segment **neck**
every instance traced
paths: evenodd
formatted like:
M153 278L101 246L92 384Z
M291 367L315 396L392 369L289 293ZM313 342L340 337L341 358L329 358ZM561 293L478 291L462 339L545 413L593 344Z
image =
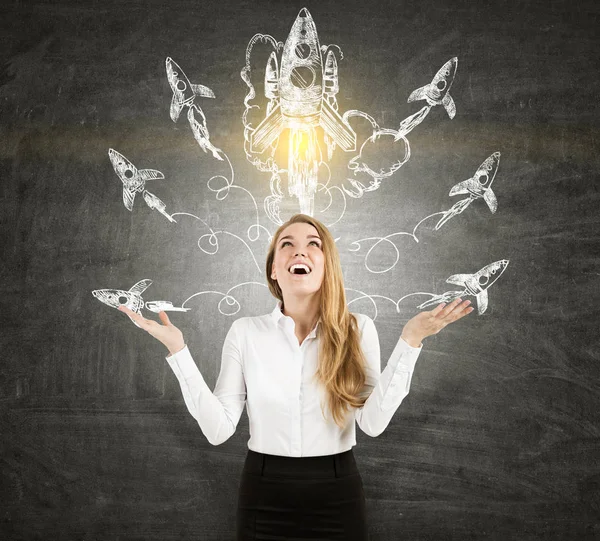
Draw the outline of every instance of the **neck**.
M282 311L284 315L292 317L295 323L297 329L307 330L309 331L313 329L319 318L320 298L317 294L299 298L285 298L283 302Z

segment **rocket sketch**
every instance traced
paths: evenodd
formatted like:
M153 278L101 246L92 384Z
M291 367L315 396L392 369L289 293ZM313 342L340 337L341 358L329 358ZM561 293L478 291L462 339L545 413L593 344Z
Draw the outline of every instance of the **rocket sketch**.
M170 116L173 122L177 122L184 107L188 107L187 118L194 137L204 152L210 151L215 158L223 162L223 159L219 153L220 149L216 148L210 141L210 135L207 127L206 118L203 111L196 102L197 97L215 98L213 91L208 87L198 84L192 84L178 64L169 57L165 60L167 77L173 93L170 109ZM196 117L194 111L201 117L199 121Z
M345 113L343 119L347 120L351 117L362 117L368 119L373 128L373 134L363 142L357 155L349 160L348 169L352 171L354 176L346 179L351 185L353 189L349 189L343 186L344 193L354 198L361 198L365 192L373 191L379 188L383 179L391 176L411 158L410 145L406 136L427 117L432 107L443 104L451 119L455 116L456 110L454 102L449 93L450 88L456 74L458 59L454 57L445 63L437 73L431 83L413 91L409 97L408 102L426 100L427 104L418 111L404 119L397 130L381 128L371 116L361 111L349 111ZM403 155L385 167L375 168L367 163L363 155L368 148L375 146L386 137L392 137L394 142L401 148ZM371 179L368 186L355 177L359 173L366 173Z
M479 316L486 311L488 304L488 289L494 284L507 268L510 260L499 260L484 267L474 274L457 274L449 277L446 282L464 287L458 291L449 291L439 295L435 295L431 298L417 307L421 309L439 304L441 302L447 303L452 301L457 298L461 298L468 295L476 297Z
M337 64L331 50L324 64L315 23L307 9L303 8L299 13L284 44L280 69L278 72L276 57L272 54L267 63L265 79L265 96L271 101L271 111L251 135L251 148L253 152L261 153L278 138L284 129L309 131L319 125L333 142L348 151L356 149L356 134L335 110L335 96L339 90Z
M265 208L271 219L279 221L278 203L284 196L279 184L283 173L287 174L289 195L298 198L301 212L312 215L320 168L328 169L319 144L320 133L327 148L327 156L330 161L336 146L347 152L356 150L357 142L356 134L350 125L338 112L337 95L339 91L338 64L332 46L321 46L314 21L307 8L302 8L295 19L285 43L277 42L270 36L256 34L247 47L246 64L241 76L250 89L245 99L246 111L243 118L245 129L247 159L260 170L271 172L271 196L265 200ZM256 94L250 78L250 59L252 48L257 42L268 42L273 48L265 66L264 85L264 96L267 100L266 115L254 128L247 119L247 112L255 106L248 103ZM287 131L287 167L283 168L275 163L274 152L278 148L280 136Z
M443 216L436 225L435 230L439 230L445 223L453 217L461 213L474 201L478 199L483 198L492 213L496 212L498 205L497 199L491 188L491 186L499 166L500 152L495 152L482 163L477 170L474 176L453 186L449 194L450 196L468 194L468 199L463 199L454 204L449 210L445 211Z
M111 148L108 152L113 167L123 184L123 203L128 210L132 211L136 193L142 192L146 204L152 209L157 210L172 222L176 222L166 211L166 205L156 196L145 189L146 180L161 179L165 179L164 175L160 171L152 169L146 169L138 170L133 163L124 156L115 150Z
M451 120L456 115L456 106L449 92L455 76L457 67L457 58L455 57L444 64L436 74L431 83L419 88L412 92L408 99L408 102L426 100L430 106L443 105Z
M197 97L215 98L213 91L208 87L198 84L192 84L178 64L169 57L166 57L166 64L167 78L173 93L170 109L170 115L172 120L176 123L184 106L193 107L200 111L199 107L195 102Z
M142 297L142 293L152 284L152 280L148 279L143 279L138 282L127 291L118 289L102 289L92 291L93 296L103 303L113 308L117 309L121 306L125 306L137 314L141 314L141 309L145 307L147 309L154 312L165 311L189 311L187 308L174 307L170 301L150 301L145 303Z
M130 160L115 150L111 148L108 152L113 167L123 184L123 203L128 210L132 211L134 201L136 193L145 191L146 180L161 179L165 179L164 175L160 171L152 169L146 169L138 170Z

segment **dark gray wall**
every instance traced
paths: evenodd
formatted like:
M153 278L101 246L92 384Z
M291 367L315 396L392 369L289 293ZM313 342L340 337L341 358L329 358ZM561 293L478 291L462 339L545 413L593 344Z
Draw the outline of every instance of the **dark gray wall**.
M600 281L598 142L600 45L597 2L459 2L427 0L416 2L331 2L308 4L323 42L342 47L340 109L360 108L391 128L421 105L405 103L411 91L428 82L447 59L459 56L458 73L451 92L458 108L454 121L439 107L410 135L412 159L378 190L349 202L344 218L330 230L338 237L347 288L394 299L415 291L443 292L450 274L473 272L494 260L511 259L507 271L490 290L490 307L482 317L474 314L425 342L409 395L385 432L374 440L357 430L356 458L364 478L372 540L594 539L600 536L598 285ZM239 76L248 39L262 31L284 41L302 3L280 2L3 2L0 13L0 214L2 221L0 411L0 537L7 539L113 540L232 539L238 483L247 447L248 421L245 413L234 436L220 447L211 447L186 409L175 378L164 360L164 348L115 311L93 299L91 289L127 288L144 277L155 281L144 298L181 301L198 291L222 291L245 281L265 282L242 242L221 233L218 254L207 256L195 244L209 230L193 219L170 223L139 200L130 214L121 202L121 185L108 160L107 149L116 148L141 168L159 168L167 178L151 184L170 212L185 210L208 220L211 226L245 238L262 268L267 246L266 233L253 243L245 234L257 217L250 196L235 188L221 201L206 185L210 176L228 170L200 150L184 119L175 125L169 118L170 90L163 70L166 56L175 58L194 82L211 86L218 99L202 102L214 143L228 153L236 169L236 183L257 197L261 225L275 232L261 210L269 180L244 161L241 119L245 88ZM469 176L494 150L503 153L494 188L500 205L495 215L480 200L437 232L424 224L419 243L396 237L401 259L390 273L370 274L364 264L368 243L358 252L349 251L353 240L411 230L420 217L450 207L449 188ZM248 285L236 290L241 309L232 317L218 312L219 294L202 295L189 302L191 312L171 316L182 329L209 387L215 387L224 336L234 318L268 312L275 304L265 287ZM417 298L402 303L398 314L390 302L377 299L377 319L384 367L403 325L416 311ZM381 247L372 266L390 264L396 253ZM350 309L376 317L373 305L363 298ZM331 182L342 183L346 173L340 159ZM330 223L336 213L316 216Z

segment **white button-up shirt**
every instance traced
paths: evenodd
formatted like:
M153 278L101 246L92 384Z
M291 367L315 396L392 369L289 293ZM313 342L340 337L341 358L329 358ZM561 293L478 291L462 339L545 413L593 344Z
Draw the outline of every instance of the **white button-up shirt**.
M207 386L187 347L166 358L178 380L188 409L211 444L218 445L226 441L234 433L245 405L249 420L249 449L268 454L295 457L330 455L346 451L356 445L355 421L366 434L373 437L381 434L408 392L415 364L422 347L416 349L399 339L384 370L380 372L380 348L377 330L372 319L362 314L355 314L361 334L361 346L367 361L366 382L360 395L368 398L362 408L355 408L347 415L344 427L340 428L333 420L327 404L324 385L312 379L317 369L319 340L316 334L319 322L301 344L295 334L295 321L282 313L280 300L272 313L255 317L243 317L234 321L225 338L219 375L213 393Z

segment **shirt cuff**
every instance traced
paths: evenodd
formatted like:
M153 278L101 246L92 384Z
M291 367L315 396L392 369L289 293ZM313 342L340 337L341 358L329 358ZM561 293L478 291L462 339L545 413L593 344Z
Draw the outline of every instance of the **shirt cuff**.
M187 346L187 344L183 349L176 353L165 358L176 375L181 376L186 379L198 376L199 370L195 363Z
M413 372L420 353L422 349L422 345L417 348L410 346L407 342L400 338L393 351L391 356L395 361L394 372Z

